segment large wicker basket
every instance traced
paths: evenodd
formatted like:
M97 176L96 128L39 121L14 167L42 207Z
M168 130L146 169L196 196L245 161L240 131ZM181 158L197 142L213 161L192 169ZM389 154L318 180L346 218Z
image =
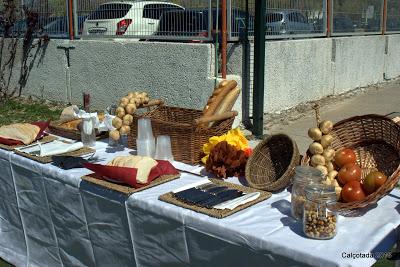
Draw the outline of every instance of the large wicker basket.
M207 143L210 137L224 134L230 130L237 112L229 112L217 117L212 117L208 120L201 119L203 113L199 110L161 105L146 113L134 118L134 125L131 129L128 139L128 146L136 150L137 120L144 117L151 118L153 133L156 137L159 135L169 135L171 138L172 152L175 160L191 164L199 163L202 155L202 146ZM208 121L216 121L215 125L209 128L203 128L198 126Z
M294 169L300 162L300 156L296 142L288 136L284 134L278 134L270 136L258 144L254 150L253 153L248 160L246 167L245 177L249 185L254 188L269 191L278 191L288 186L291 182L291 180L294 175Z
M331 134L334 138L332 147L337 151L343 148L353 148L357 156L357 162L362 170L362 180L373 170L379 170L389 177L386 183L373 193L367 196L365 200L347 203L338 202L333 209L340 211L347 211L362 208L375 203L393 189L399 181L400 175L400 170L399 166L400 160L400 126L387 117L379 115L365 115L350 118L336 123ZM302 159L302 165L309 165L310 155L308 154Z

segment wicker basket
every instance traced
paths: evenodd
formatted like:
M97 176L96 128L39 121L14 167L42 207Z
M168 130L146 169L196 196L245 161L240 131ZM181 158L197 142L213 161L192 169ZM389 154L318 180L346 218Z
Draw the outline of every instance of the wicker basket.
M202 146L207 143L210 137L224 134L230 130L237 112L229 112L217 117L210 117L210 120L199 119L203 116L202 111L198 110L160 105L156 108L140 116L136 116L134 119L134 123L135 127L132 127L128 139L128 146L136 150L137 120L144 117L151 118L153 133L156 137L159 135L169 135L171 138L172 152L175 160L191 164L199 163L202 155ZM206 129L199 127L200 124L211 120L219 122L214 126Z
M74 140L81 140L81 135L80 131L76 129L72 129L64 127L61 126L63 122L59 121L51 121L48 128L52 134ZM96 140L98 140L109 137L108 136L108 132L100 132L100 133L96 131Z
M269 191L277 191L286 187L291 183L291 179L294 175L294 168L299 165L300 161L299 151L296 143L288 136L284 134L276 134L278 135L273 135L264 140L256 146L246 165L245 177L249 185L254 188Z
M342 212L362 208L375 203L393 189L399 181L400 175L400 126L387 117L379 115L365 115L350 118L336 123L331 134L335 138L331 147L337 151L343 148L353 148L357 156L357 162L362 170L362 180L373 170L379 170L389 177L384 185L361 201L346 203L339 202L335 205L334 209ZM302 159L302 165L309 165L310 155L308 154Z

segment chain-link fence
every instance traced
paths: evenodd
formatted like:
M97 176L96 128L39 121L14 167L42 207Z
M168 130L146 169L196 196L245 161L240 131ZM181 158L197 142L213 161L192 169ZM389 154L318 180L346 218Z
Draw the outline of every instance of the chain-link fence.
M23 14L28 10L36 12L38 17L38 31L46 33L51 37L68 38L71 24L75 37L90 38L118 38L123 37L147 40L212 41L216 39L215 30L221 28L221 1L213 0L127 1L93 0L23 0L7 1L3 0L0 10L1 32L4 32L4 6L6 2L14 2L18 10L11 32L17 34L26 30L26 25ZM387 10L386 29L387 33L400 32L400 0L387 0L387 8L383 8L384 0L331 0L331 18L327 20L328 0L269 0L267 4L267 11L265 24L266 32L266 39L275 39L309 37L326 35L329 21L332 35L344 35L377 34L382 32L383 24L383 11ZM252 37L254 33L254 12L255 0L227 0L227 24L230 41L238 40L246 35ZM70 13L68 2L72 3L73 9ZM68 19L72 13L72 22Z
M355 0L351 1L345 0L333 0L332 25L332 35L349 35L381 33L382 31L382 20L383 0Z
M387 0L387 13L386 30L388 33L395 32L400 32L400 1L398 0Z

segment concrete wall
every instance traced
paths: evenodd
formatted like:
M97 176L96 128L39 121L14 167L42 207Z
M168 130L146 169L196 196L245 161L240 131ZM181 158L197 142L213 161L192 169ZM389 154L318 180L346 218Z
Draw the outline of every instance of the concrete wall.
M117 103L118 99L130 91L147 91L154 98L161 98L171 105L195 108L202 108L214 88L214 84L212 64L211 45L203 44L185 44L151 43L120 41L77 41L51 40L45 49L41 49L34 62L24 93L43 97L47 99L64 102L66 98L66 79L67 60L65 52L59 47L70 46L74 47L70 52L70 72L73 103L82 104L82 92L89 92L92 97L92 103L94 107L103 108L110 104ZM17 80L21 56L18 52L13 75L15 85Z
M30 57L31 69L24 94L32 94L51 100L66 101L67 61L66 53L61 47L72 46L70 53L70 73L73 102L78 104L82 103L82 91L91 93L93 107L102 108L113 103L117 103L118 99L129 91L148 91L153 98L163 98L170 105L202 109L214 87L214 47L209 44L188 44L133 42L128 40L116 41L97 41L81 40L75 41L51 40L47 46L40 49ZM385 78L394 78L400 75L400 35L369 36L273 41L266 42L265 89L265 113L278 112L308 101L316 100L326 96L345 92L360 87L383 81L385 72ZM228 72L244 84L248 79L245 69L242 44L229 45L228 56ZM16 85L21 58L20 52L17 56L13 76ZM249 73L254 73L251 65Z
M265 112L270 113L279 112L305 102L316 100L326 96L343 93L356 88L366 86L384 81L384 72L387 79L398 77L400 73L400 35L385 36L377 35L375 36L363 36L294 40L272 41L266 42L265 85ZM244 76L246 68L243 64L243 46L231 45L228 52L229 60L228 71ZM254 73L251 65L249 73ZM255 47L251 46L252 52Z
M400 59L400 35L389 35L385 38L387 38L386 47L386 54L387 54L385 58L386 59L385 70L385 77L386 79L390 79L398 77L400 74L400 62L399 57Z

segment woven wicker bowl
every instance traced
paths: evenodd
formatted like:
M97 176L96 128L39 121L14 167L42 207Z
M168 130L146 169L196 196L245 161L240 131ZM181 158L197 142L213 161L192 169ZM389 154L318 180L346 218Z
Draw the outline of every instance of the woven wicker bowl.
M294 175L294 168L300 163L300 157L297 145L290 137L284 134L278 134L271 136L259 143L253 152L246 165L245 177L249 185L254 188L269 191L277 191L286 187L291 183L291 179Z
M338 211L347 211L362 208L375 203L393 189L398 182L400 175L400 170L399 166L400 160L400 126L387 117L379 115L365 115L350 118L339 122L335 124L332 133L334 140L332 147L337 151L343 148L353 148L357 156L357 162L362 170L362 180L372 171L379 170L388 176L388 181L375 192L367 196L364 200L348 203L338 202L334 208ZM302 159L302 165L309 165L310 155L308 154Z

